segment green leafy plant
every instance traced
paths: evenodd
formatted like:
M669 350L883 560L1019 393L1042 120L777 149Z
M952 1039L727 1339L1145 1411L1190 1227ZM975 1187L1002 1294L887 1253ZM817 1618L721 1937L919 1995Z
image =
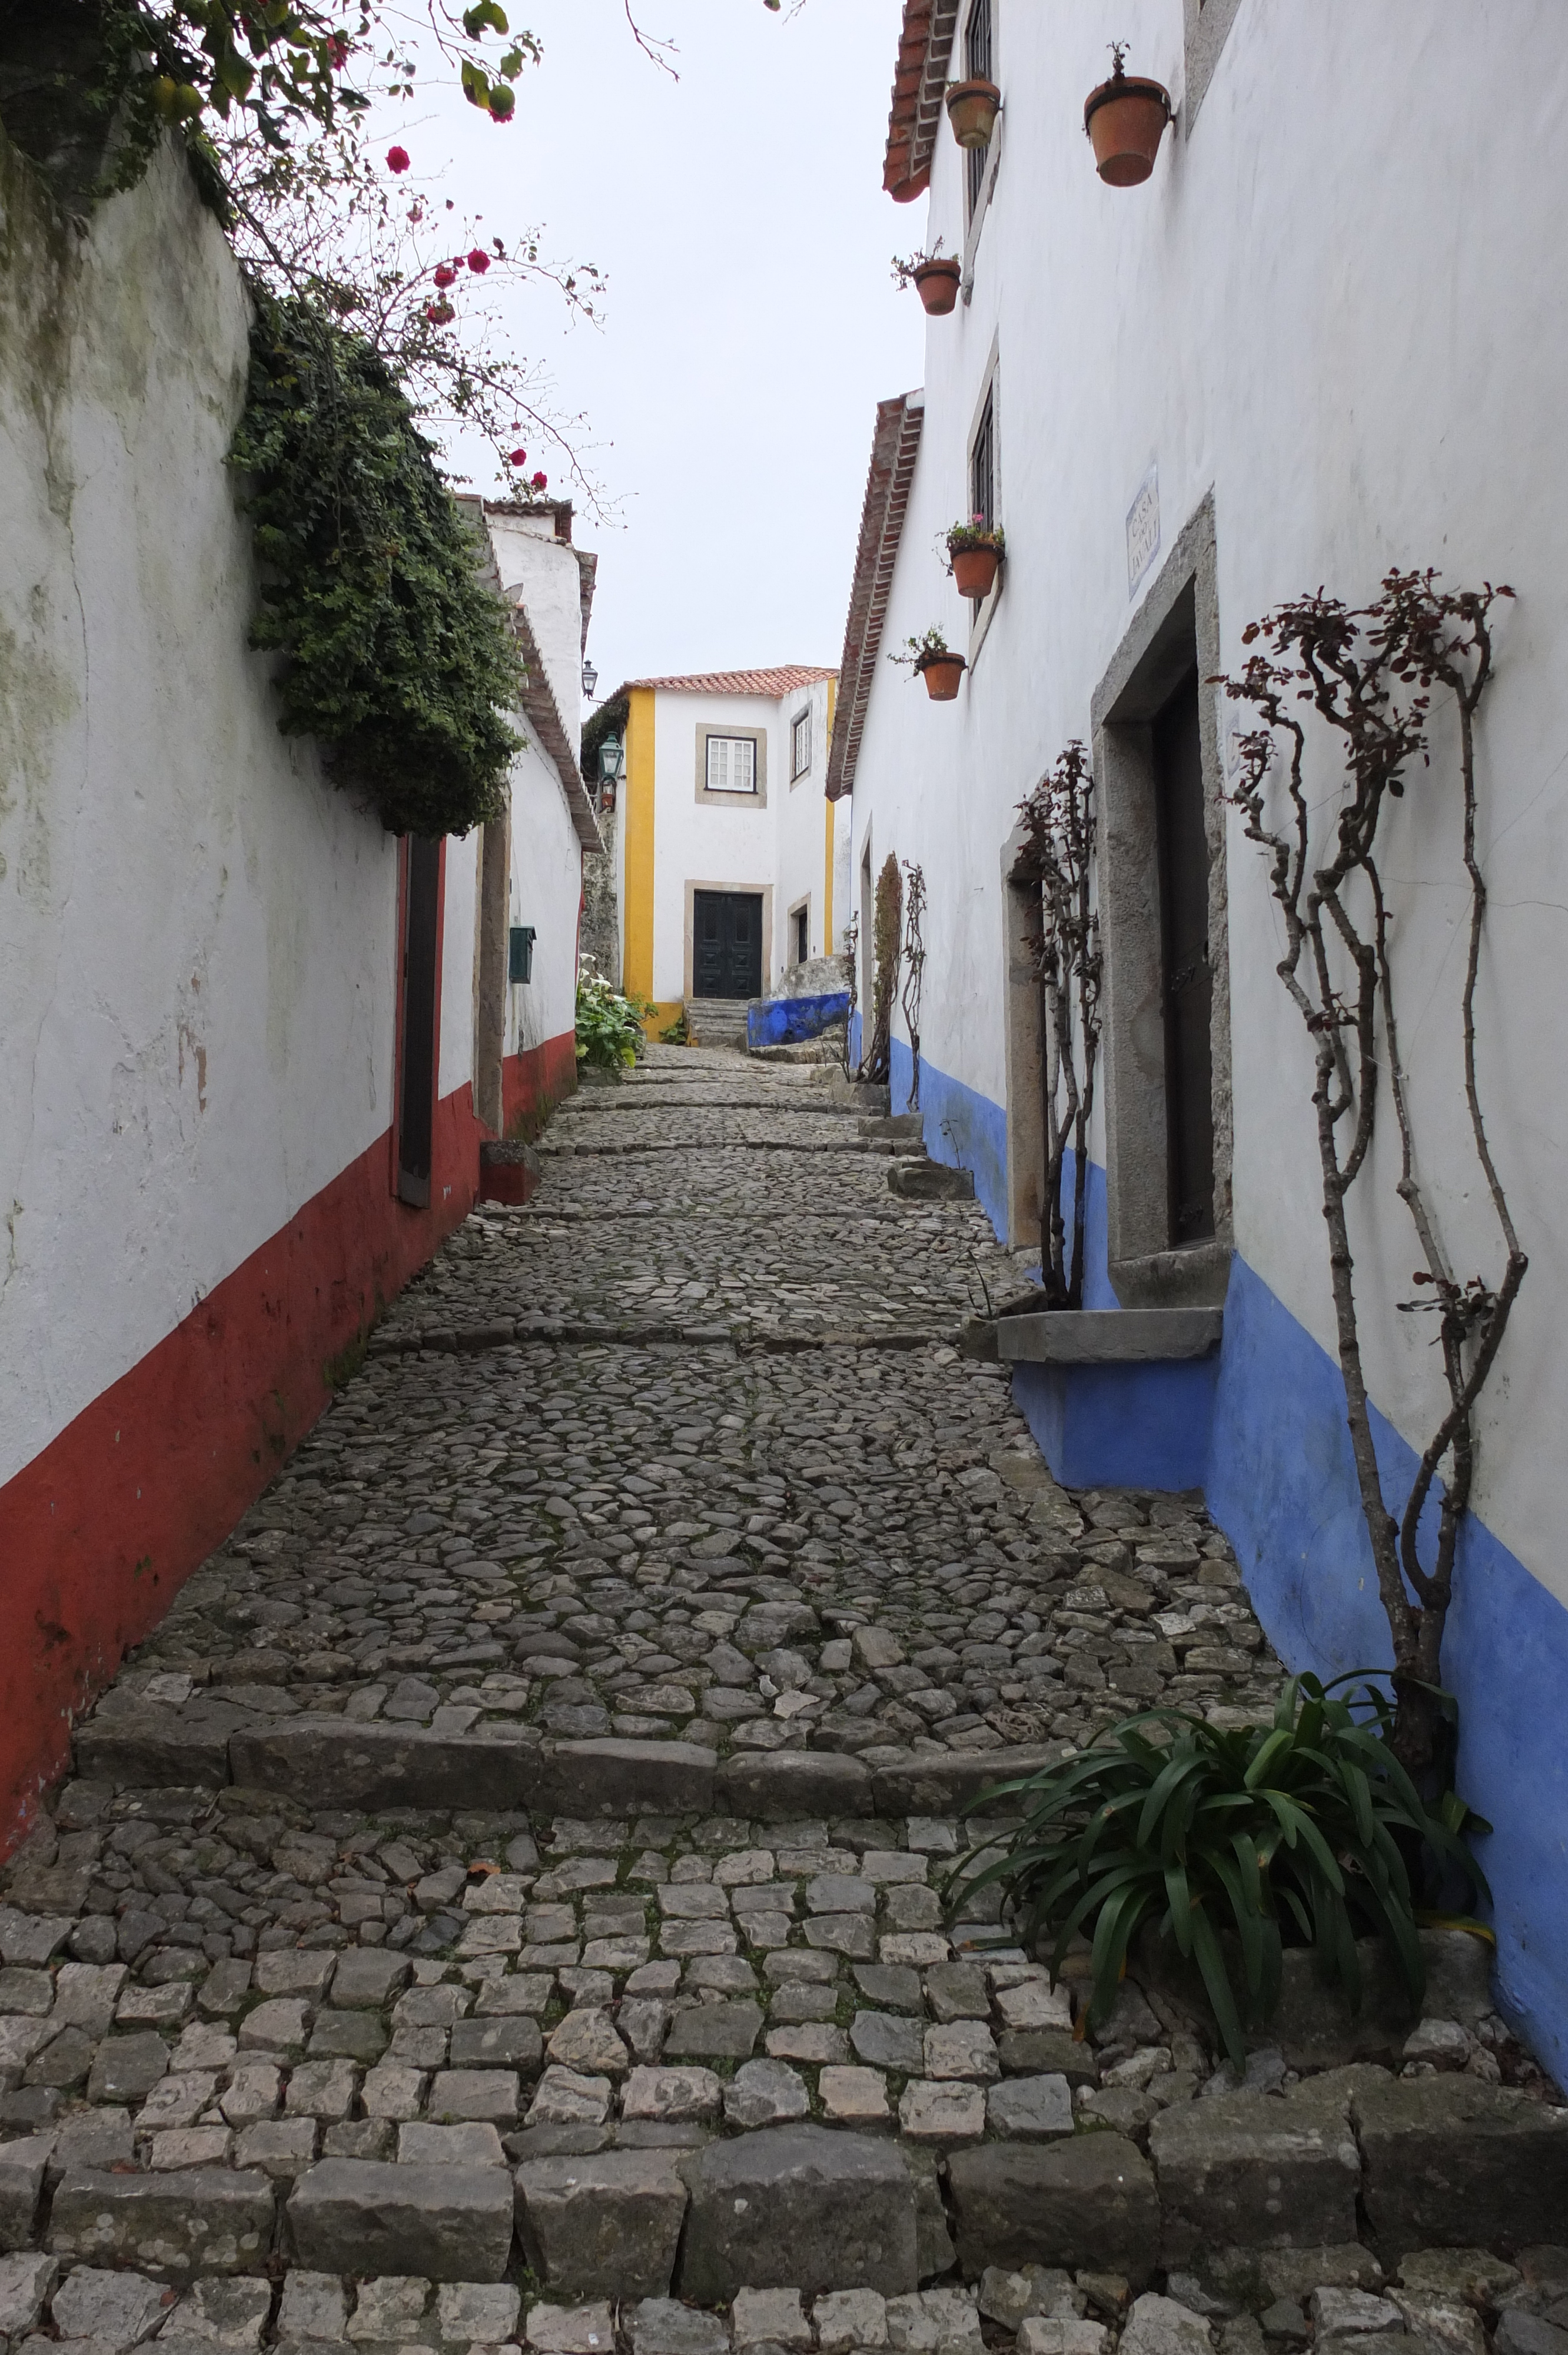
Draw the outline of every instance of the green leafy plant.
M983 515L977 513L967 521L961 521L949 527L944 538L949 555L961 550L983 548L993 548L1001 554L1005 552L1005 534L1001 527L989 525Z
M379 355L306 301L257 294L248 400L229 460L248 479L241 500L253 519L263 575L250 643L287 657L279 683L283 732L314 734L327 749L335 780L365 795L394 833L460 834L501 814L508 766L520 741L503 714L518 701L522 672L503 607L477 576L478 548L436 469L408 400Z
M918 637L911 635L904 641L902 650L890 655L888 659L899 666L911 667L916 674L936 661L954 658L940 626L931 625Z
M578 1067L619 1073L633 1065L646 1046L642 1020L654 1010L652 1002L630 993L623 995L616 991L590 957L584 956L579 968L576 998L576 1057Z
M660 1032L661 1042L668 1044L683 1046L691 1044L684 1007L670 1025Z
M1100 1742L1031 1776L986 1792L984 1805L1017 1801L1023 1819L1001 1853L980 1851L949 1880L951 1902L996 1883L1032 1945L1052 1939L1054 1975L1076 1934L1092 1938L1091 2025L1108 2016L1135 1934L1148 1924L1197 1965L1228 2054L1244 2059L1243 2015L1266 2022L1277 2004L1285 1945L1311 1946L1322 1979L1341 1988L1353 2010L1361 1999L1357 1934L1383 1937L1415 2007L1425 1987L1413 1875L1424 1863L1459 1868L1474 1892L1490 1894L1463 1834L1491 1828L1450 1793L1434 1813L1426 1807L1392 1747L1393 1707L1378 1687L1365 1683L1354 1700L1338 1698L1310 1674L1287 1681L1270 1722L1231 1731L1173 1710L1145 1711L1107 1730Z

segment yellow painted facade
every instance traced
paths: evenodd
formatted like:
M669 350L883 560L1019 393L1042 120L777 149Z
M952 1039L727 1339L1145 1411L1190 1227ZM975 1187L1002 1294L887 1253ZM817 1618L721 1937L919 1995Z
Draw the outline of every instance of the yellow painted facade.
M655 767L654 755L654 694L652 689L635 688L630 692L625 735L623 920L623 986L630 993L651 998L653 972Z

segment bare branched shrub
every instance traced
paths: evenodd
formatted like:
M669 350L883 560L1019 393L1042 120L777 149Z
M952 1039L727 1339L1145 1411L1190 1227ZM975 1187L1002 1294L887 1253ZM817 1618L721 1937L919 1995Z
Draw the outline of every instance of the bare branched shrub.
M874 928L874 967L871 1039L859 1072L863 1080L885 1084L890 1078L891 1016L897 994L902 940L903 885L896 856L889 853L880 872L875 890Z
M1250 837L1268 852L1270 888L1284 922L1286 951L1277 968L1304 1022L1314 1050L1313 1097L1338 1343L1359 1491L1393 1644L1397 1752L1411 1767L1441 1764L1445 1732L1439 1666L1459 1534L1475 1481L1477 1402L1494 1364L1526 1266L1485 1127L1477 1076L1475 1001L1488 893L1477 854L1476 712L1493 675L1490 612L1508 588L1444 592L1432 573L1389 573L1372 603L1358 610L1319 591L1281 607L1244 634L1259 649L1224 686L1228 697L1252 705L1263 725L1241 740L1242 776L1234 794ZM1459 1013L1467 1131L1499 1231L1504 1263L1498 1281L1455 1273L1419 1169L1410 1091L1400 1049L1388 895L1378 857L1378 831L1390 800L1404 796L1414 763L1429 767L1432 709L1436 689L1451 698L1457 720L1463 863L1469 891L1467 952ZM1411 1213L1424 1263L1414 1278L1424 1297L1397 1306L1435 1314L1446 1401L1397 1518L1385 1497L1373 1445L1346 1206L1372 1144L1381 1058L1385 1060L1402 1157L1397 1191ZM1339 741L1343 787L1328 806L1308 797L1304 703ZM1436 1539L1422 1540L1421 1520L1436 1489ZM1434 1162L1455 1133L1446 1128L1426 1140Z
M1083 1303L1090 1126L1101 1032L1102 952L1090 879L1095 840L1094 781L1085 746L1075 739L1020 807L1027 839L1015 873L1019 880L1040 887L1040 926L1031 940L1042 999L1042 1098L1046 1135L1041 1237L1043 1282L1052 1305L1078 1309ZM1069 1146L1074 1155L1072 1235L1070 1252L1062 1199L1064 1165Z
M858 984L860 930L858 914L853 913L844 933L842 953L848 967L848 1004L844 1019L842 1059L843 1074L846 1081L851 1078L852 1037L858 1007Z
M920 1019L924 969L927 954L923 935L923 919L927 899L922 865L906 862L905 916L903 952L904 975L901 1002L908 1032L912 1056L912 1075L908 1110L919 1110L920 1055Z

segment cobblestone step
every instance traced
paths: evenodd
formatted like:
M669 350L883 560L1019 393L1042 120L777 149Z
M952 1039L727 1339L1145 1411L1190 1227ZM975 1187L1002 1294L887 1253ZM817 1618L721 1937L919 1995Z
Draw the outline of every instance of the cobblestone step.
M529 2290L528 2343L546 2350L564 2303L672 2297L705 2309L760 2289L876 2293L888 2343L939 2355L916 2290L933 2282L984 2318L1116 2319L1150 2283L1200 2317L1233 2317L1330 2285L1372 2293L1402 2264L1413 2296L1412 2251L1462 2248L1490 2307L1529 2283L1510 2260L1546 2243L1568 2212L1568 2114L1489 2009L1484 1953L1461 1933L1428 1934L1431 2013L1415 2027L1372 1989L1363 2018L1329 2023L1308 1962L1242 2083L1214 2060L1213 2025L1178 2008L1168 1985L1130 1975L1108 2022L1085 2033L1083 1955L1055 1987L980 1903L946 1919L940 1881L969 1842L995 1839L1005 1819L800 1816L778 1825L692 1812L605 1818L399 1808L364 1813L250 1789L136 1791L77 1781L12 1868L0 1928L0 2238L30 2256L0 2277L35 2297L69 2265L81 2302L135 2299L134 2275L176 2286L260 2277L270 2300L183 2301L164 2333L213 2337L218 2310L279 2339L367 2339L381 2313L388 2343L445 2345L459 2317L503 2316L507 2284ZM1568 2277L1510 2324L1499 2355L1551 2355ZM1453 2329L1400 2310L1366 2324L1457 2355ZM1036 2305L1041 2267L1067 2307ZM1449 2293L1478 2331L1478 2296ZM199 1913L166 1902L189 1881ZM119 1900L127 1865L143 1893Z

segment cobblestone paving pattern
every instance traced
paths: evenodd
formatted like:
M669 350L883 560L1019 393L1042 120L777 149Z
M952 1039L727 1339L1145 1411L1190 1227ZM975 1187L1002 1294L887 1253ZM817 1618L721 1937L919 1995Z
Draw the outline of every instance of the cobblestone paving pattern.
M1319 2355L1568 2355L1568 2254L1543 2244L1567 2205L1568 2115L1489 2006L1484 1949L1453 1932L1435 1957L1431 2018L1390 2028L1374 2005L1344 2054L1314 2045L1311 2011L1236 2079L1193 2014L1130 1977L1104 2030L1086 2032L1082 1953L1055 1987L981 1902L948 1919L942 1876L1001 1822L936 1816L752 1823L734 1815L575 1818L308 1805L244 1787L143 1789L78 1778L50 1796L0 1902L0 2348L172 2350L533 2347L538 2355L726 2355L729 2349L981 2355L1240 2355L1315 2345ZM694 1735L715 1748L850 1750L874 1764L1089 1733L1161 1695L1216 1715L1266 1703L1279 1678L1220 1538L1194 1502L1135 1495L1065 1497L1047 1477L999 1373L918 1334L864 1338L888 1266L948 1317L965 1312L964 1265L1012 1280L969 1205L894 1202L874 1156L855 1151L777 1151L683 1141L636 1167L651 1208L627 1217L621 1156L556 1154L534 1207L471 1220L398 1319L482 1329L503 1295L571 1318L590 1297L627 1326L649 1310L730 1318L725 1339L514 1341L372 1358L100 1708L219 1712L225 1725L319 1715L462 1733L489 1724L553 1735ZM1517 2179L1460 2169L1467 2232L1518 2260L1441 2248L1387 2266L1359 2241L1355 2130L1373 2198L1377 2103L1409 2132L1493 2132L1488 2100L1521 2143ZM1319 2247L1253 2251L1237 2269L1169 2245L1217 2195L1185 2121L1211 2122L1244 2185L1285 2163ZM846 1337L784 1351L756 1323L800 1237L810 1235ZM1081 2245L1072 2267L1023 2263L1007 2171L1058 2167ZM681 1092L765 1092L740 1059L705 1058ZM748 1216L693 1220L716 1164ZM763 2151L802 2153L800 2181L746 2175ZM573 1114L577 1129L641 1119L627 1103ZM794 1072L766 1084L795 1107L813 1099ZM657 1103L674 1050L639 1082Z
M371 1358L236 1534L193 1580L102 1708L154 1701L261 1720L333 1711L459 1732L494 1722L567 1738L687 1736L716 1748L836 1748L881 1764L924 1753L1085 1737L1097 1724L1161 1696L1213 1711L1267 1704L1280 1675L1241 1587L1228 1545L1198 1504L1120 1492L1069 1498L1050 1481L1001 1369L961 1358L943 1331L1017 1280L976 1204L900 1202L887 1192L887 1163L863 1152L749 1154L687 1146L662 1156L556 1156L525 1211L477 1211L393 1312L387 1330L484 1331L498 1316L614 1316L615 1337ZM665 1064L644 1088L651 1109L578 1112L576 1129L662 1127ZM741 1058L710 1053L700 1083L715 1099L761 1092ZM768 1082L793 1107L829 1091L813 1071ZM745 1207L705 1216L735 1164ZM803 1340L814 1318L832 1325L816 1347L772 1348L779 1329ZM640 1321L694 1337L638 1347ZM627 1170L658 1194L624 1199Z

